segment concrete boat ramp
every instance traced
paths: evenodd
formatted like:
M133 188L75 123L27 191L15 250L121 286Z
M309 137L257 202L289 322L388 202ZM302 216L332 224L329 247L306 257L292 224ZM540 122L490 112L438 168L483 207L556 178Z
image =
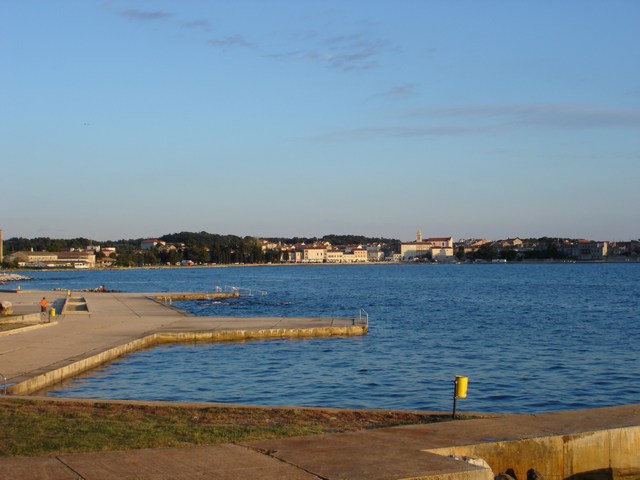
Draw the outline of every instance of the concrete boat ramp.
M232 444L62 455L51 457L0 457L0 479L89 480L132 479L143 480L203 478L229 480L265 479L270 480L389 480L412 479L452 480L492 480L494 475L490 469L463 461L461 457L481 457L495 473L512 469L519 480L525 480L528 468L535 468L548 480L573 479L640 479L640 404L599 409L527 415L491 415L479 419L354 432ZM34 325L21 329L0 332L0 372L6 379L8 394L27 394L94 367L118 356L162 342L242 340L256 338L302 337L365 334L368 327L358 318L268 318L194 317L172 307L164 298L172 294L154 294L34 291L10 292L0 293L0 300L12 301L16 317ZM38 313L41 297L45 297L58 313L50 319Z

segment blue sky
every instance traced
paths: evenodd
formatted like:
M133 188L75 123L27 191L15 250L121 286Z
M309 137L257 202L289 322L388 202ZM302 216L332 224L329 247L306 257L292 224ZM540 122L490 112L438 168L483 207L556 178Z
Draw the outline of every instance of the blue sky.
M88 237L98 240L147 237L182 231L261 236L314 236L349 233L412 240L419 226L425 235L492 238L554 236L625 241L640 238L640 2L631 0L501 1L354 1L56 0L0 0L0 154L3 169L0 226L8 236Z

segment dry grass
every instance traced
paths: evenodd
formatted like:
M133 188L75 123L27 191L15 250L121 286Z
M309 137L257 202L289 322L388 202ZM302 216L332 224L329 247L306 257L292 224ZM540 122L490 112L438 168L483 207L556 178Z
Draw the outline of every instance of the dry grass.
M22 328L26 326L24 323L0 323L0 332L18 329L18 328Z
M429 423L448 420L451 416L416 412L365 410L347 410L325 409L195 406L93 401L53 401L6 397L0 397L0 423L2 430L0 437L0 456L22 456L53 455L62 453L116 450L227 443L269 438L277 438L324 433L332 433L410 424Z

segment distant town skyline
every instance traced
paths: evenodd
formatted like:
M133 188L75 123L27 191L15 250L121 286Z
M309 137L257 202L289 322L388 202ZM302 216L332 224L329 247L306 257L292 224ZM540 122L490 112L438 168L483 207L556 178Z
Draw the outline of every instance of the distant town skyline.
M0 153L3 165L0 223L6 237L89 238L100 241L159 236L170 232L195 231L261 237L318 237L332 233L412 239L418 227L426 235L460 238L558 237L627 241L640 238L640 61L633 48L640 43L640 3L623 0L567 2L441 1L356 2L240 1L105 0L41 2L2 2L0 18Z

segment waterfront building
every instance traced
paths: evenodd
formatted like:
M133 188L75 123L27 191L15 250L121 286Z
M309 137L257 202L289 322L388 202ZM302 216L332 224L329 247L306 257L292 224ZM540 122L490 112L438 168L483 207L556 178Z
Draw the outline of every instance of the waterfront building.
M400 253L394 252L389 256L385 257L385 261L395 262L399 262L402 261L402 257Z
M379 247L381 246L370 246L372 247L367 247L367 261L370 262L377 262L384 261L384 251Z
M96 255L92 252L73 251L65 252L50 252L42 251L38 252L28 251L19 251L8 256L8 261L12 262L17 261L20 267L47 268L95 268L96 264Z
M327 250L326 246L320 246L315 245L311 246L305 246L303 250L303 254L302 263L324 263L326 259L326 254Z
M366 248L358 247L353 249L352 250L352 251L354 262L367 262L368 260L368 253Z
M453 238L451 237L431 237L426 239L426 241L430 243L435 247L442 248L453 248Z
M415 242L405 242L401 243L401 248L400 255L403 261L413 261L431 256L433 258L437 257L438 260L448 260L454 257L453 248L453 237L434 237L423 239L422 232L418 229Z
M421 229L418 229L416 236L416 240L413 242L405 242L401 243L401 249L400 253L403 261L413 261L418 259L427 257L431 252L432 244L423 240Z
M437 261L446 261L451 260L454 256L454 251L453 247L445 247L433 246L431 249L432 260Z
M329 263L341 263L345 262L344 256L344 252L342 250L336 249L330 249L326 251L326 262Z
M302 262L304 252L303 252L302 248L298 247L294 247L288 251L288 261L294 263L298 263Z
M566 254L570 257L579 260L605 260L608 254L608 241L597 241L581 240L575 243L560 247L560 251Z
M116 260L114 257L106 256L102 258L96 258L96 267L101 268L108 268L114 266Z

